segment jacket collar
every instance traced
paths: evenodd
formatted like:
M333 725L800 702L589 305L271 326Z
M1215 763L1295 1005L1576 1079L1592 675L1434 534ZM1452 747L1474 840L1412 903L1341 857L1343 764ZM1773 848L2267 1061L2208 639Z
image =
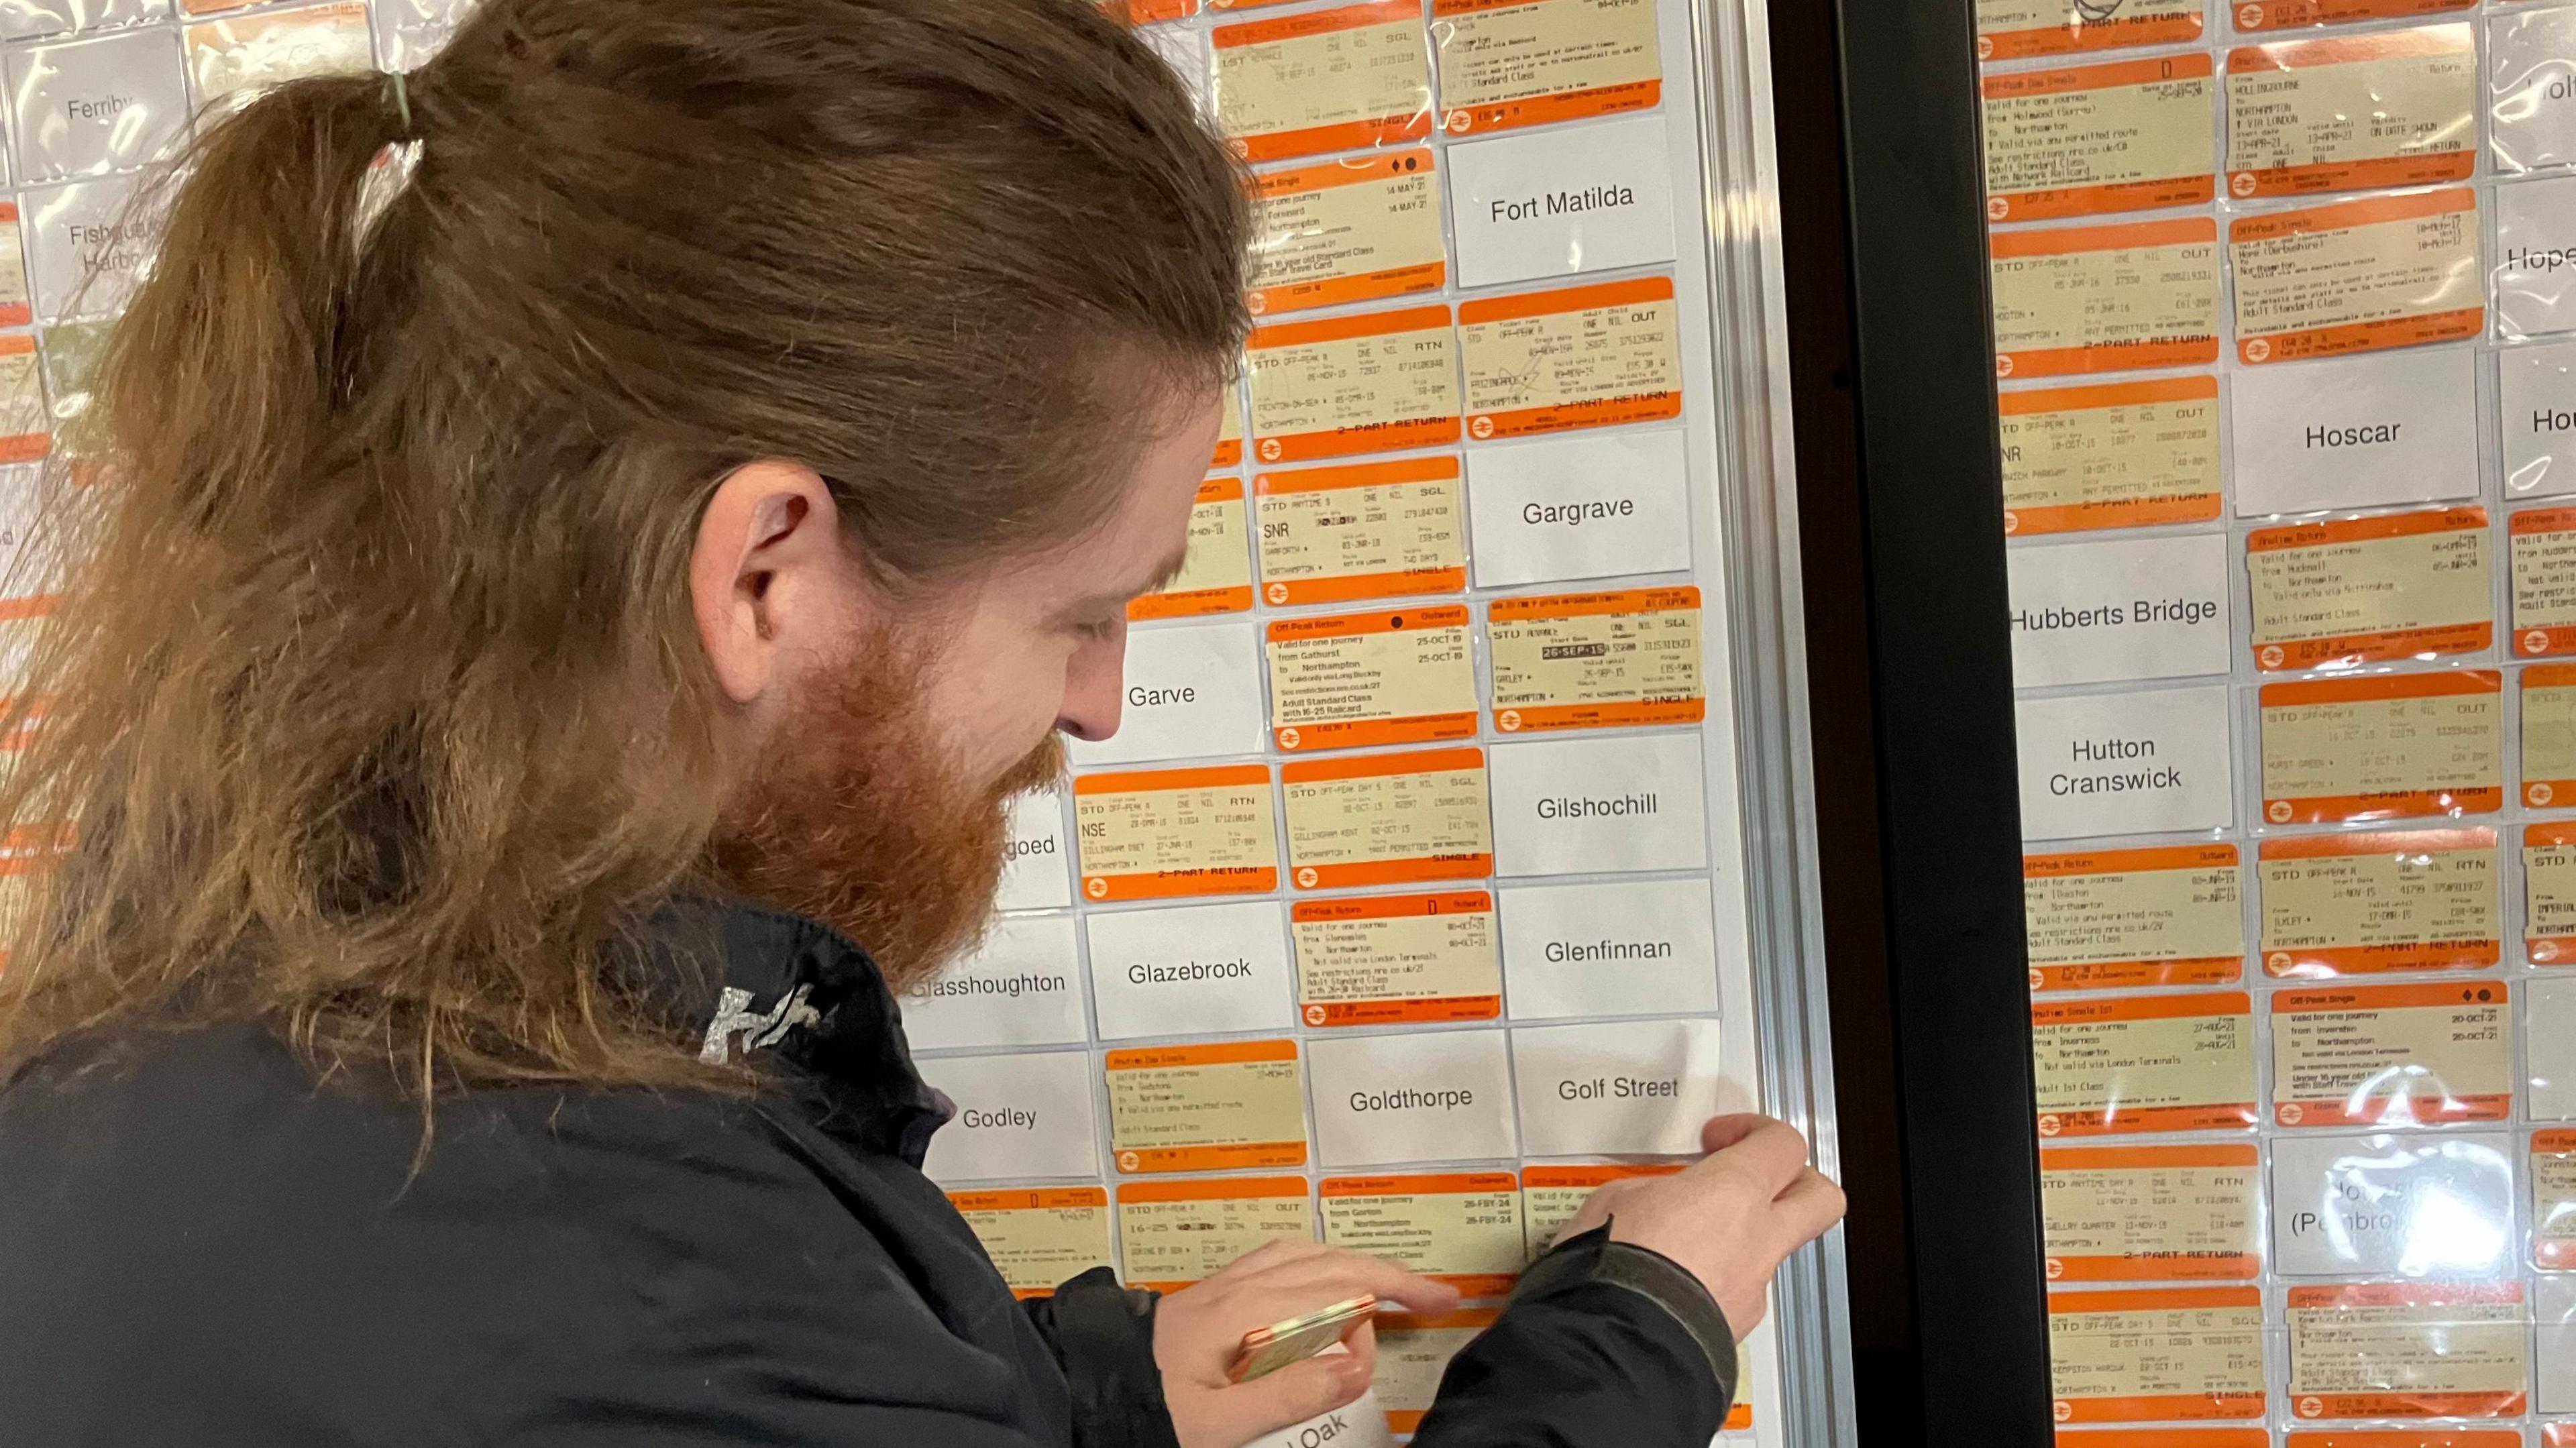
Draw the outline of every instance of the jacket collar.
M705 1060L748 1064L803 1101L815 1125L864 1152L897 1155L918 1169L934 1132L954 1113L950 1102L924 1082L913 1065L895 1001L875 963L860 946L818 921L733 898L683 894L654 907L622 943L619 963L648 999L697 1036Z

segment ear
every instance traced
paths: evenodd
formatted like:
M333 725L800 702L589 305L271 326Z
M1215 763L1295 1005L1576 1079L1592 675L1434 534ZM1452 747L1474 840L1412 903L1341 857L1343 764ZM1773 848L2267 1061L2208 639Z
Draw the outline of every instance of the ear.
M700 520L690 563L690 591L700 638L721 689L738 705L754 704L782 686L791 659L799 654L829 656L837 641L861 621L866 602L855 565L840 537L836 503L819 474L799 464L767 460L742 466L719 483Z

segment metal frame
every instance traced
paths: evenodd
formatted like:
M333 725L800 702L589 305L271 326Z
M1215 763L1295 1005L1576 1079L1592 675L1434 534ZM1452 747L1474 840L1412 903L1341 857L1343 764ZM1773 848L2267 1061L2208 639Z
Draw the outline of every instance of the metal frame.
M1938 1448L2046 1448L2053 1440L2022 902L2012 684L1973 26L1968 0L1838 0L1874 707L1879 777L1881 859L1912 1281L1872 1286L1914 1314L1922 1443Z
M1799 550L1766 14L1759 0L1704 0L1692 13L1701 136L1701 204L1705 205L1722 476L1717 482L1733 648L1739 815L1765 1109L1809 1133L1822 1171L1839 1176L1830 1027L1826 1012ZM1856 1443L1842 1245L1839 1231L1785 1265L1776 1285L1782 1443L1802 1448L1852 1448Z

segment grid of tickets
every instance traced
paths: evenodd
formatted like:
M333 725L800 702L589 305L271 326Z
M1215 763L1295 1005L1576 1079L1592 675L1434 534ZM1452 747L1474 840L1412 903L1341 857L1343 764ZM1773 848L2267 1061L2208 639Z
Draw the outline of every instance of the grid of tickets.
M2576 1442L2576 169L2576 7L2445 0L1976 0L2011 596L2056 1413L2067 1448L2504 1448Z
M1251 335L1176 582L1136 606L1122 730L1076 749L1070 784L1017 810L1001 920L987 948L903 1002L924 1073L961 1108L928 1159L1016 1289L1036 1293L1099 1263L1142 1285L1185 1286L1268 1240L1311 1237L1391 1256L1460 1285L1471 1304L1451 1317L1386 1323L1375 1399L1397 1433L1417 1423L1445 1364L1594 1185L1694 1155L1700 1122L1755 1100L1725 621L1716 546L1716 428L1691 19L1685 0L1334 0L1201 10L1196 0L1135 0L1134 22L1253 166L1260 213ZM82 413L87 360L153 251L123 203L200 114L295 74L417 67L459 16L432 0L278 6L171 0L1 0L12 203L0 207L0 398L16 401L0 458L32 465ZM1767 1373L1754 1372L1731 1429L1751 1433ZM30 620L50 601L21 597L0 612Z

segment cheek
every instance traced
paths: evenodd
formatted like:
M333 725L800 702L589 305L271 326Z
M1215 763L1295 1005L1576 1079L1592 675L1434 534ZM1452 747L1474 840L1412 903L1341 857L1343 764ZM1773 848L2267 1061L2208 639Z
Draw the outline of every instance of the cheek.
M1054 729L1063 698L1068 651L1062 643L1037 638L981 654L973 668L949 674L945 686L934 686L927 704L942 735L950 740L962 764L979 777L997 774L1022 760Z

